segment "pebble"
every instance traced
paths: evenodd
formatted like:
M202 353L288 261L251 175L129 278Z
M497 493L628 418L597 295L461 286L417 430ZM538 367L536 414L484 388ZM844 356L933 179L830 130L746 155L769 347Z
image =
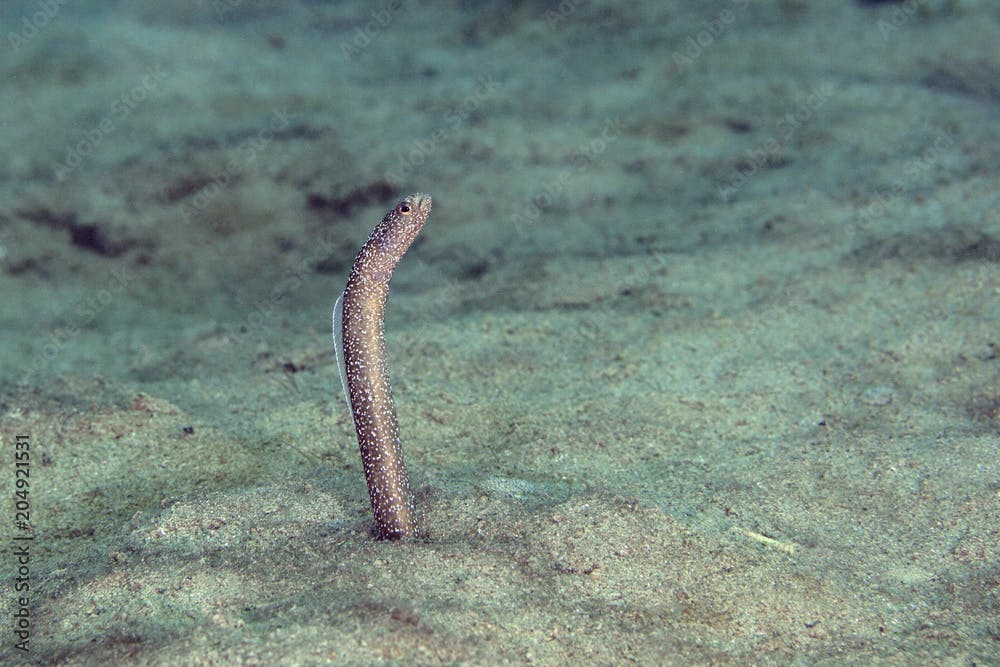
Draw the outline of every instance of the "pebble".
M895 391L890 387L880 386L875 386L867 389L863 392L860 399L863 403L874 406L885 406L891 404L893 400Z

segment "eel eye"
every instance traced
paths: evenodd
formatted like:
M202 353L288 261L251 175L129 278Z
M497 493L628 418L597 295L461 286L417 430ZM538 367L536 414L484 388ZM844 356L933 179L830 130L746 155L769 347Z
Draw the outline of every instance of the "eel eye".
M411 206L407 203L401 203L398 207L398 211L403 214L409 214L412 210Z

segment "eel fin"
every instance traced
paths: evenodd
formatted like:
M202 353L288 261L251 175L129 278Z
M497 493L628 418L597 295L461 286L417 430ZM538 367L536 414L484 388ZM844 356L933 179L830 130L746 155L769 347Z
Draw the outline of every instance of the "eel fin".
M338 297L334 305L332 317L332 332L334 343L334 349L337 361L338 372L343 395L349 412L353 416L347 384L346 362L343 347L343 303L344 293L342 292Z

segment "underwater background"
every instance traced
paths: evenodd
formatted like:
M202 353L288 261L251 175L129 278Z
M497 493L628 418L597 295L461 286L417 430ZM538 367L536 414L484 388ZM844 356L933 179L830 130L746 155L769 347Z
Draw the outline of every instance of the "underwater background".
M91 664L1000 665L1000 6L987 0L473 1L33 0L0 4L0 230L2 487L9 499L3 518L3 664ZM408 542L374 542L355 432L340 392L329 317L355 255L375 223L407 192L431 193L435 210L394 276L385 329L402 438L425 539Z

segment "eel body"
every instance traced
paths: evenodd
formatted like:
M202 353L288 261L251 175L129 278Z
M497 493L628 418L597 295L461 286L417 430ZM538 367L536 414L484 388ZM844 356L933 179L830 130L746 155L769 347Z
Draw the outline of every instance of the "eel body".
M390 382L384 334L384 317L390 282L394 269L425 223L431 210L431 196L418 193L403 198L377 225L356 257L346 286L334 310L334 330L335 346L341 366L341 379L353 417L375 522L374 534L377 539L396 539L416 536L417 531L413 493L410 488L399 435L399 428Z

